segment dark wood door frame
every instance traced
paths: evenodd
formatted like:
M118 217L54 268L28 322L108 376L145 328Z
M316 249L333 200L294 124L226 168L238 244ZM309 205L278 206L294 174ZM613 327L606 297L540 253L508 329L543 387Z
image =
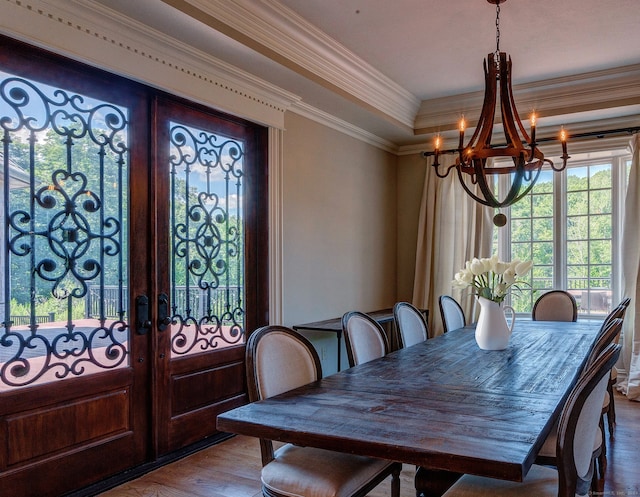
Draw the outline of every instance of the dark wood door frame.
M221 435L215 428L215 415L222 410L247 401L244 392L236 391L214 409L193 403L193 415L168 411L165 392L175 387L176 378L212 368L244 370L244 346L237 347L218 364L205 356L169 361L169 333L157 332L158 294L166 291L164 246L154 243L166 234L156 209L167 195L155 164L157 143L152 136L155 124L158 98L253 128L247 151L257 161L254 174L247 176L246 219L252 224L245 230L246 267L252 269L246 272L245 334L268 321L268 274L267 129L231 116L226 116L144 86L4 37L0 37L0 69L11 71L13 66L27 77L32 74L35 80L44 78L72 91L94 90L100 85L113 102L129 101L133 118L129 135L133 137L130 155L130 226L129 317L131 349L130 366L118 370L0 393L0 439L9 440L8 452L0 451L0 477L3 489L10 489L15 495L54 496L73 491L78 495L94 493L101 481L121 480L118 474L136 475L136 468L146 468L172 459L175 454L183 453ZM20 432L30 434L29 420L40 422L54 411L43 440L48 441L55 432L58 448L46 455L34 453L31 459L13 463L18 454L28 454L29 440L17 437ZM55 423L61 419L84 419L88 408L102 422L86 438L86 447L79 451L77 427L80 423L66 423L64 431ZM151 326L146 334L138 334L133 323L137 321L135 301L137 295L146 295L149 300ZM167 413L175 422L172 431L166 431L161 422L167 419ZM190 427L193 423L211 427L197 432ZM219 374L212 387L225 387ZM12 434L6 431L7 422L13 423Z

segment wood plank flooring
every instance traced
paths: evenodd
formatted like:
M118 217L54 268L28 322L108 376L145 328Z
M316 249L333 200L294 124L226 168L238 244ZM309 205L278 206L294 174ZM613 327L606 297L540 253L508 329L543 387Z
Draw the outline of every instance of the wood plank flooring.
M251 438L238 436L154 471L137 479L100 494L100 497L261 497L260 484L260 454L258 440ZM630 401L615 393L617 424L613 439L607 437L608 466L604 491L600 495L622 497L640 496L640 470L638 454L640 439L640 403ZM414 482L414 467L405 464L401 477L401 497L415 497ZM391 494L389 481L385 481L371 493L368 497L387 497Z

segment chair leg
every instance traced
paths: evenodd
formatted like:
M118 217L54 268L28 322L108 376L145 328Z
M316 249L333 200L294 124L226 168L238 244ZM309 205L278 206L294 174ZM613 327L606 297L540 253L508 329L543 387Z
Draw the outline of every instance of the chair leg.
M402 468L402 464L398 464L392 473L391 490L391 497L400 497L400 473Z
M591 495L602 495L604 488L604 476L600 477L598 473L597 469L594 468L591 484Z
M598 456L598 468L599 478L604 481L605 474L607 466L606 451L606 441L604 435L605 435L604 420L604 415L602 415L600 420L599 427L601 431L602 435L602 441L600 454Z
M606 468L606 457L602 456L604 448L601 446L593 453L592 460L592 474L591 487L592 495L601 494L604 488L604 472Z
M616 419L614 398L613 391L613 383L610 381L608 385L609 400L609 404L607 412L606 411L609 432L609 436L613 438L615 427Z

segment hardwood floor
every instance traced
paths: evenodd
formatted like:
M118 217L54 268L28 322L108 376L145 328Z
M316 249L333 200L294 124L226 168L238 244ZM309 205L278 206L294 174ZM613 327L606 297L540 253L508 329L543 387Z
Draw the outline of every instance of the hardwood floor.
M252 438L237 436L152 472L137 479L100 494L100 497L261 497L260 484L260 454L258 441ZM640 403L630 401L615 393L617 423L614 438L607 437L608 466L604 491L601 495L623 497L640 496L640 468L638 464L638 444L640 440ZM414 467L405 464L401 478L401 497L414 497ZM389 481L385 481L368 497L388 497L390 493Z

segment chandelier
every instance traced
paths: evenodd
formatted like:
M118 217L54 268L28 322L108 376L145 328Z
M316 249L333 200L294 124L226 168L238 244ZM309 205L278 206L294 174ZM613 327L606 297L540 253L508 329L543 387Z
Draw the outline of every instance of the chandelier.
M562 164L556 167L550 159L545 159L536 142L536 116L533 112L530 117L530 135L525 129L516 110L512 89L511 76L512 61L506 53L500 51L500 32L499 27L500 4L507 0L486 0L490 3L496 5L496 53L490 53L484 61L485 85L484 101L478 123L469 142L464 146L465 124L464 116L459 123L459 148L445 152L457 153L456 161L443 172L438 162L442 141L440 135L436 136L434 153L424 155L434 155L434 166L438 177L445 178L454 167L464 189L473 199L482 204L494 208L506 207L518 201L532 189L540 174L542 166L546 163L556 172L565 169L568 157L566 143L568 134L562 127L559 138L562 144ZM506 144L491 145L498 96L499 95L502 127ZM498 198L495 191L495 175L510 175L510 186L505 195ZM498 226L503 225L506 219L501 213L494 218L494 223ZM500 158L512 159L505 161L500 161Z

